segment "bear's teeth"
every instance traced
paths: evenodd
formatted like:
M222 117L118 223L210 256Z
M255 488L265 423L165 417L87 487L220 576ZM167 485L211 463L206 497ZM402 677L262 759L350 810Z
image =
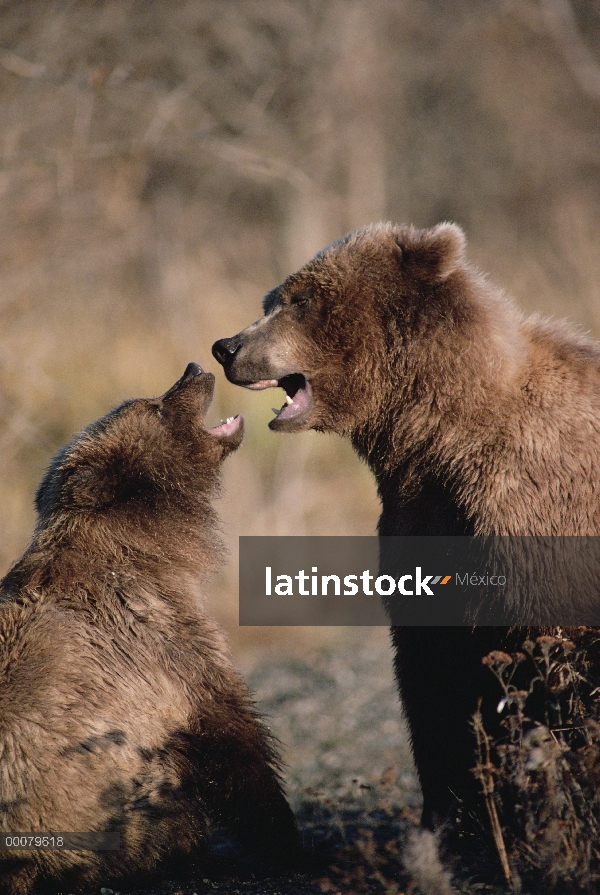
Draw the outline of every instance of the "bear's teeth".
M288 395L286 395L286 402L288 405L293 404L293 399Z
M234 417L231 417L227 418L227 423L231 423L233 421Z

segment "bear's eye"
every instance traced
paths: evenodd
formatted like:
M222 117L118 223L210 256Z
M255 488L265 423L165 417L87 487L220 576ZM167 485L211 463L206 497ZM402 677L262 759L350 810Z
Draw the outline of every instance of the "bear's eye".
M302 307L307 305L309 300L307 296L303 294L298 294L300 295L293 296L290 301L291 305L293 305L298 307Z

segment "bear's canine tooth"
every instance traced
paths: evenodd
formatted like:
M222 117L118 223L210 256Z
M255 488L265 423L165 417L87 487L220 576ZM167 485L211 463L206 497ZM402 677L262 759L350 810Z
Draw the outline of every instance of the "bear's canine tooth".
M286 395L286 403L289 405L293 403L293 399L288 395Z

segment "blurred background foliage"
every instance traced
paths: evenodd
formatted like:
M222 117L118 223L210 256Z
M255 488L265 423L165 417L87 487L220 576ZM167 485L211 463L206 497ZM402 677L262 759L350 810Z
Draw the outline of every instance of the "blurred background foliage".
M600 0L141 0L6 0L0 3L0 500L2 511L0 566L4 571L23 551L33 526L33 492L50 457L73 433L124 398L165 392L192 359L218 374L211 424L240 410L246 416L246 443L225 465L225 498L219 503L232 560L214 587L211 602L222 618L233 623L237 612L236 538L242 534L374 534L379 507L371 477L342 440L310 433L288 438L271 433L266 424L281 393L252 394L226 384L209 352L214 339L233 334L260 315L260 297L327 243L351 229L385 218L425 227L445 218L457 221L467 230L471 259L516 298L525 311L562 315L600 335Z

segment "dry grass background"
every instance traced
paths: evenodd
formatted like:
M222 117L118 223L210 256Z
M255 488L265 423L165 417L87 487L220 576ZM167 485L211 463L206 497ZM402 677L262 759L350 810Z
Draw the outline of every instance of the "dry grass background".
M75 431L125 397L162 393L192 358L215 370L209 346L259 316L261 296L326 243L355 227L379 218L429 225L443 218L458 220L467 231L472 259L515 295L524 309L566 316L600 333L600 4L595 0L504 0L435 2L431 0L177 0L5 0L0 5L0 500L3 511L0 568L5 569L23 550L32 527L32 494L51 453ZM236 537L241 534L372 534L379 509L370 476L342 441L309 433L296 438L279 437L266 429L274 393L259 396L236 390L219 375L213 419L241 410L247 418L246 444L226 465L226 497L221 505L233 561L215 588L222 617L233 621L236 611Z

